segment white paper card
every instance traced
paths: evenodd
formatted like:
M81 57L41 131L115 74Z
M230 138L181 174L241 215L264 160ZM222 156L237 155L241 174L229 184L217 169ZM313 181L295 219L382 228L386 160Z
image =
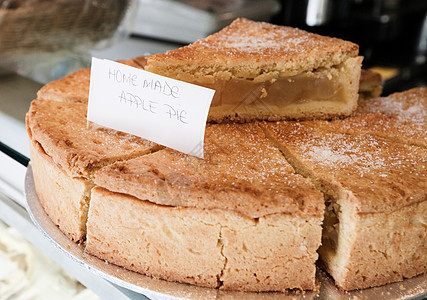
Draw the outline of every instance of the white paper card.
M203 158L203 145L206 122L209 109L215 90L210 89L162 76L122 64L108 60L92 58L89 99L87 116L88 120L102 126L136 135L187 154Z

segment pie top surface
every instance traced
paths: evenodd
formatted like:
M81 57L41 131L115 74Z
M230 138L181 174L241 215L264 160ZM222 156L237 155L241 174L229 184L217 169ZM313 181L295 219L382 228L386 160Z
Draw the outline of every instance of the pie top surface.
M73 176L77 176L90 177L92 172L106 164L114 162L115 160L128 158L150 152L152 148L158 147L155 143L143 139L132 135L108 129L88 129L86 115L87 105L79 103L70 103L38 99L32 102L27 117L27 127L31 139L39 143L45 152L57 163Z
M397 143L366 134L342 134L311 127L304 123L290 122L279 122L275 123L262 123L282 148L303 165L302 168L314 173L317 178L325 178L331 183L340 186L354 195L360 212L362 213L395 211L409 204L426 200L427 196L426 184L427 180L427 149Z
M214 76L224 79L232 77L254 79L264 74L274 72L281 75L294 75L321 67L328 67L342 63L347 59L358 55L358 46L353 43L339 39L318 35L294 28L282 26L240 18L220 31L208 37L186 46L161 54L157 54L146 57L147 63L145 69L150 72L167 74L176 78L185 77L185 73L191 73L195 78L203 76Z
M359 102L357 110L349 117L344 119L329 121L310 121L305 123L314 127L321 127L327 130L337 132L364 133L373 134L403 143L407 143L424 147L427 147L427 88L416 88L400 93L396 93L386 97L371 99Z
M97 171L94 178L95 183L113 191L130 194L141 199L163 205L232 210L253 218L276 213L288 213L297 215L322 217L324 205L323 196L307 179L295 174L293 169L287 162L276 147L267 139L256 123L228 124L214 125L206 127L205 148L205 158L201 159L172 150L166 149L128 161L118 162Z

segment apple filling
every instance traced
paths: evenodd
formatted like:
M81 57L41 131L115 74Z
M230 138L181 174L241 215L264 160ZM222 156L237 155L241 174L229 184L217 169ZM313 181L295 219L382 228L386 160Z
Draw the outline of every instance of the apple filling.
M348 115L355 107L355 101L357 97L357 84L360 72L354 72L354 68L360 67L360 60L356 58L351 58L342 64L328 68L322 68L292 76L282 76L268 81L258 82L254 80L250 80L233 78L229 80L222 80L218 79L213 83L196 83L216 90L210 109L210 120L220 122L226 119L232 120L249 118L273 120L290 119L327 118L332 114Z
M339 217L338 219L339 210L340 212L339 206L329 195L325 199L325 211L323 225L322 240L322 244L321 248L324 255L334 255L337 249L338 245Z

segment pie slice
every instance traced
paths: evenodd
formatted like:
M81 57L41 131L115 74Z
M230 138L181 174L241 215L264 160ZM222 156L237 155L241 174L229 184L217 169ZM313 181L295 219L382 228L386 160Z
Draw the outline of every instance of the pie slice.
M353 135L336 133L314 128L303 123L288 122L262 124L268 136L277 143L287 159L295 168L297 172L311 179L316 186L325 194L326 206L322 244L319 250L320 257L329 273L333 276L337 285L343 289L350 290L382 285L412 277L427 271L427 254L426 250L427 235L425 225L427 221L427 169L427 149L396 143L367 134Z
M85 236L86 220L90 196L90 191L93 186L91 178L93 172L101 167L122 159L128 159L154 151L159 146L151 142L126 134L110 130L86 130L86 105L79 103L70 103L38 99L33 101L27 114L27 128L30 139L31 163L33 168L36 191L45 210L50 217L59 228L72 239L76 241L82 240Z
M248 291L282 291L295 288L306 290L315 290L315 263L321 238L324 202L322 194L306 179L295 173L276 147L266 139L258 124L219 124L206 127L205 150L205 160L167 149L105 167L95 173L95 184L101 187L93 190L87 226L86 252L132 270L163 279L225 289Z
M209 113L208 120L212 122L262 120L303 119L340 117L349 115L357 106L359 82L362 58L358 56L358 46L350 42L309 33L299 29L274 25L261 22L256 22L241 18L236 20L230 25L217 33L182 48L142 58L145 70L169 77L215 89L216 91Z

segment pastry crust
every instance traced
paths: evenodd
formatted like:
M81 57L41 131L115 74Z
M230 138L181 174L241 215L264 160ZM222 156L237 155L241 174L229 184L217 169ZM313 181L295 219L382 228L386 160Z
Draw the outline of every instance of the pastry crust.
M107 129L87 129L87 122L86 115L87 105L79 103L69 103L39 99L33 101L27 114L27 127L33 140L38 142L46 153L69 174L74 177L78 176L89 178L92 172L101 167L121 159L127 159L148 153L160 146L148 141L131 135Z
M79 177L71 177L47 155L36 141L31 141L30 146L31 162L34 179L35 189L41 204L45 211L53 222L72 240L76 242L82 242L86 237L86 229L87 215L89 207L90 193L93 184L90 180Z
M427 201L423 201L411 204L391 213L359 213L355 207L348 207L350 203L345 203L342 209L342 215L338 214L340 219L338 245L329 247L325 230L332 229L325 226L322 241L323 246L319 249L319 254L327 270L333 277L337 285L344 290L351 290L383 285L388 283L401 281L427 272L427 255L425 250L427 241L425 226L427 211Z
M88 230L86 251L99 257L132 270L158 278L216 288L246 291L284 291L290 288L312 290L316 288L314 277L315 271L316 250L320 242L321 217L307 219L294 215L280 213L262 217L256 220L228 210L157 205L125 194L111 192L103 188L97 188L93 190L88 222ZM120 209L120 214L115 213Z
M426 208L427 196L425 186L427 179L426 165L427 149L405 145L364 134L341 134L314 128L304 123L288 122L280 123L266 123L262 125L271 139L275 140L288 160L298 172L311 179L321 191L325 193L327 201L322 246L319 250L320 256L338 286L347 290L376 286L414 276L426 272L427 256L424 250L427 240L427 236L424 226L427 214Z

